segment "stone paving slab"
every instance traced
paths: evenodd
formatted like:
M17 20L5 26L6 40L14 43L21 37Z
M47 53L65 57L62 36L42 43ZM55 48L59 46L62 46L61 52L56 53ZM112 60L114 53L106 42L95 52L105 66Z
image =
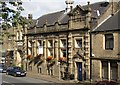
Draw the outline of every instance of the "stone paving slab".
M27 72L27 76L30 77L43 80L55 83L75 83L75 81L73 80L63 80L56 77L53 77L48 75L44 75L37 73L31 72Z

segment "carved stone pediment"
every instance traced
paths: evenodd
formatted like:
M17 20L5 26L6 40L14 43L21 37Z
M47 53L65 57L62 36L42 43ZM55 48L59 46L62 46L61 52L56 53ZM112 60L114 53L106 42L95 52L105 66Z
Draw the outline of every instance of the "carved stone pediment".
M75 54L72 59L74 60L75 59L82 59L84 61L85 60L83 51L79 49L75 52Z
M67 15L78 15L79 13L79 15L84 13L84 8L83 10L82 6L78 5L70 12L71 13Z

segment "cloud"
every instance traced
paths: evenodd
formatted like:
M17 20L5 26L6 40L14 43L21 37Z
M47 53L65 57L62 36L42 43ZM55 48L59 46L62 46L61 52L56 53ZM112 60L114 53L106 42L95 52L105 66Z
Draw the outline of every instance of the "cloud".
M35 18L35 19L45 14L57 11L62 10L66 8L66 6L65 1L67 0L23 0L23 8L25 9L22 13L23 16L27 16L29 14L33 14L33 18ZM74 2L74 6L78 5L79 4L84 5L82 4L87 4L87 3L89 0L73 0ZM95 0L90 0L90 1L91 3L95 2ZM97 2L100 1L107 1L105 0L96 0Z
M26 16L27 13L30 14L28 13L33 14L33 17L36 18L44 14L51 12L65 9L65 5L64 3L63 5L64 1L62 3L62 0L58 2L59 1L53 0L51 3L50 0L46 1L42 1L40 2L41 1L37 2L38 1L30 2L25 1L27 2L23 2L23 6L24 10L22 13L22 15Z

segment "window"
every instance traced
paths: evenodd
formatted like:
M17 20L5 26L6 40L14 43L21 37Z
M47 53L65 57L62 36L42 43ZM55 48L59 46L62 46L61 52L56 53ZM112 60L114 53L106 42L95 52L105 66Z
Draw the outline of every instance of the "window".
M66 57L66 50L63 50L63 57Z
M48 47L52 47L53 45L53 44L52 40L48 40Z
M66 48L66 39L61 39L60 43L60 47Z
M16 35L17 39L17 40L21 40L20 39L19 31L17 31L17 37Z
M38 46L42 46L42 40L38 40Z
M62 48L60 51L60 57L66 57L66 49L63 50Z
M19 39L22 40L22 31L20 31L19 34Z
M109 50L113 50L114 46L114 39L113 34L105 34L105 49Z
M75 46L77 48L82 48L82 39L76 39L75 43L76 41Z
M106 61L102 61L102 78L104 79L108 79L108 62Z

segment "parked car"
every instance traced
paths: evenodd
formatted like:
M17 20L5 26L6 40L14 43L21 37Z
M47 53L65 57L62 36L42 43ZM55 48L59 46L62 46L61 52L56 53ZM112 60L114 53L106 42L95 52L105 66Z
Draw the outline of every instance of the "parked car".
M22 70L21 68L17 66L12 66L14 67L8 67L6 71L7 76L8 75L11 75L16 77L17 76L26 76L26 71Z
M0 64L0 73L5 73L6 71L5 65L4 64Z
M113 81L103 80L102 81L98 81L95 85L117 85L117 82Z

